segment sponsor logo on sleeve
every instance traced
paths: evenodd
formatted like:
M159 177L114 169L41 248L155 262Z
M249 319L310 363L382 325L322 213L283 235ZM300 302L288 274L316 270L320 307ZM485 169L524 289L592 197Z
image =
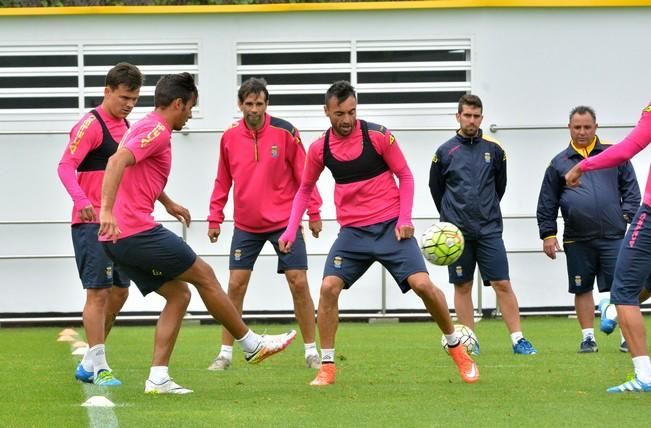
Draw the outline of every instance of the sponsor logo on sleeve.
M643 111L644 112L651 112L651 104L647 106Z
M389 145L391 145L395 142L395 138L392 133L391 135L390 133L389 138Z
M91 114L86 119L80 126L77 131L76 135L73 141L70 143L69 148L71 154L74 154L84 136L86 131L96 118L95 116Z
M151 144L165 129L164 125L163 124L159 122L147 135L147 136L142 139L140 143L140 148L144 148Z

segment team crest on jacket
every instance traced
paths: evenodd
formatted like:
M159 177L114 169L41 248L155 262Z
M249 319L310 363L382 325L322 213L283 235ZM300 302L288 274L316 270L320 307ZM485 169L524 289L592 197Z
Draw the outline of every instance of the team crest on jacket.
M233 256L236 261L240 261L242 256L242 250L240 249L236 249L234 252Z
M333 260L333 262L334 268L339 269L341 269L342 268L343 260L340 256L335 256Z
M490 152L485 152L484 155L484 159L486 163L490 163L491 161L491 156Z
M271 154L272 158L277 158L278 156L278 151L279 153L278 146L276 145L272 145L271 148Z

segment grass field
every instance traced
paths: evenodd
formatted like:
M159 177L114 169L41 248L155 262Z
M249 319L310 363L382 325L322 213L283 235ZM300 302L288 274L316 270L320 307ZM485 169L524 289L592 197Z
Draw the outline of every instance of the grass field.
M620 383L633 371L629 356L618 351L618 334L607 336L597 332L598 354L577 354L580 332L575 319L526 318L522 326L540 353L535 356L513 356L504 324L499 320L484 320L476 327L483 353L477 360L482 376L478 384L466 385L461 381L450 359L440 348L438 331L432 323L372 324L343 322L339 327L337 351L338 376L336 385L323 388L308 387L315 371L303 367L303 352L300 338L284 353L257 366L247 366L242 357L236 357L233 368L224 372L208 372L206 368L214 356L219 335L218 326L187 325L182 328L171 365L171 374L181 385L194 389L195 393L184 396L147 396L142 392L151 358L153 327L115 327L108 344L109 361L124 386L109 389L79 384L72 378L77 359L72 357L69 343L55 342L60 328L13 328L0 330L0 383L3 392L0 401L0 427L83 427L87 426L164 427L446 427L524 427L605 426L646 425L650 412L651 394L606 394L606 387ZM89 411L79 405L92 395L105 395L117 405L112 409L95 408ZM274 333L287 329L288 325L261 325L256 328Z

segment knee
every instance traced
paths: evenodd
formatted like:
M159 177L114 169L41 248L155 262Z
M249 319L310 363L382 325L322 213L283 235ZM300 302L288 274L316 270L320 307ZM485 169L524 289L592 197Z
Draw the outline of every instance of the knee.
M465 283L455 284L454 290L456 295L464 295L462 296L470 295L472 291L473 284L471 281Z
M409 284L411 288L418 296L422 297L422 296L431 294L435 289L434 285L430 279L428 275L421 275L409 279Z
M286 273L286 278L292 294L303 294L309 292L309 288L307 280L307 276L305 271L293 271Z
M180 305L187 308L190 302L191 298L191 293L187 283L183 282L180 282L179 286L178 299L177 299Z
M127 299L129 295L129 288L125 287L113 287L111 291L111 294L114 299L120 302L124 303Z
M97 306L105 306L107 303L111 292L111 288L103 288L101 289L88 289L86 297L86 305Z
M320 295L320 302L327 302L329 303L337 301L341 291L343 287L343 283L340 283L336 281L332 281L325 278L321 286Z
M491 284L496 293L503 294L508 294L512 293L512 291L511 284L509 280L502 280L498 281L492 281Z

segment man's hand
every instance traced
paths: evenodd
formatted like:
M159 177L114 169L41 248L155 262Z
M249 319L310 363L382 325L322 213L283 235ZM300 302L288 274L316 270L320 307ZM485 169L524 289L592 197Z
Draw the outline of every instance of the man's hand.
M322 230L322 222L323 221L320 220L316 221L310 221L308 225L309 228L314 238L318 238L320 233Z
M211 243L214 243L218 241L218 238L220 234L220 229L218 228L209 228L208 232L207 234L209 238Z
M582 172L577 164L568 171L565 175L565 180L567 185L571 187L578 187L580 184L580 177L582 176L583 172Z
M89 205L79 210L79 216L82 221L87 222L94 222L97 220L97 216L92 204L89 204Z
M101 210L99 218L100 223L100 227L98 235L102 237L105 237L110 240L114 243L118 240L121 232L114 216L112 212L107 210Z
M409 224L405 224L400 226L395 229L395 235L397 240L408 239L413 237L414 233L414 226Z
M191 222L191 216L189 210L181 205L174 202L168 202L165 206L167 212L187 227L189 227Z
M543 241L543 250L548 257L553 260L557 259L556 258L556 252L560 250L561 250L561 248L559 244L557 239L554 237L550 238L548 238L544 240Z

